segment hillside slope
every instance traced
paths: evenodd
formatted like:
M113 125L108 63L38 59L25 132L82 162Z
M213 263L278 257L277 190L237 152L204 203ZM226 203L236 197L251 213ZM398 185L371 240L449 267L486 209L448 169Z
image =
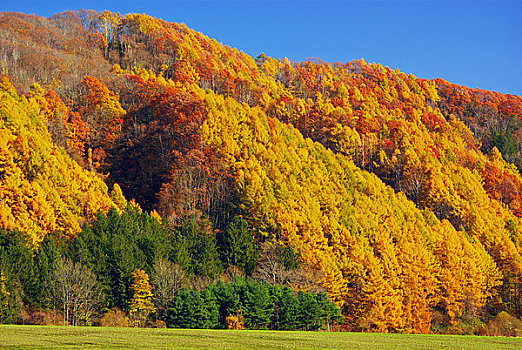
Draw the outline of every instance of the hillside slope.
M363 61L329 64L318 61L297 63L260 56L254 58L180 25L137 14L121 15L108 12L75 11L44 18L19 14L0 14L1 69L28 97L19 98L4 79L4 120L23 117L28 120L42 114L56 115L27 128L45 139L48 157L65 163L80 174L90 174L91 188L68 178L40 186L50 193L47 206L61 209L63 198L73 195L62 212L73 213L73 219L54 219L44 214L45 205L20 207L14 216L15 205L5 206L2 227L19 229L40 241L45 234L62 229L71 234L79 229L74 223L112 205L106 186L88 170L107 174L107 184L119 184L127 198L135 198L145 210L156 209L172 222L197 212L208 216L217 230L223 230L235 215L243 216L254 229L257 244L274 240L292 247L299 254L303 268L320 274L320 283L343 310L346 320L356 329L386 331L427 332L439 323L454 326L465 319L505 309L521 315L522 237L522 178L517 168L504 159L518 162L517 139L522 102L520 97L467 89L438 80L430 81ZM14 136L4 121L5 149L16 149L6 143L20 144L12 161L7 157L5 169L17 169L22 179L33 176L32 157L19 156L39 147ZM496 133L491 126L499 115L510 126ZM72 156L89 171L82 170L64 154ZM46 86L46 93L33 86L34 81ZM123 204L123 200L115 186L115 201ZM61 181L72 187L61 189Z

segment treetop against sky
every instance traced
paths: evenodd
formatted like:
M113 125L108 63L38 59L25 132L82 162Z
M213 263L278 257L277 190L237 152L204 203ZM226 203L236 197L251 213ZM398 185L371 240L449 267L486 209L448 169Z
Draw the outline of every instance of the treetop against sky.
M506 93L522 95L522 41L522 22L519 17L522 12L522 1L435 1L373 1L369 2L349 1L153 1L146 2L133 0L119 1L88 1L72 0L42 1L13 0L0 2L0 11L13 11L48 16L59 12L81 8L100 11L107 10L124 14L131 12L143 13L169 21L181 22L227 45L235 47L255 57L262 52L273 57L286 57L297 62L313 56L328 62L345 62L363 57L367 62L376 62L424 78L441 78L458 84Z

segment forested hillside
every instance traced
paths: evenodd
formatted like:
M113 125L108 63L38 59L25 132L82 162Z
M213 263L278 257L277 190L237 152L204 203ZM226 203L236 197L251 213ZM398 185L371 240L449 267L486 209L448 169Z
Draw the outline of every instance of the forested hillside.
M46 93L36 82L26 95L19 97L7 78L3 76L0 87L0 131L2 136L0 140L1 163L0 214L3 228L21 231L29 236L33 244L37 245L49 232L59 231L68 236L73 236L81 230L81 224L94 217L98 210L107 210L112 206L119 206L110 198L107 186L100 177L83 168L70 158L62 148L53 143L47 127L48 123L64 123L62 119L69 118L67 108L56 94L51 92ZM116 198L125 201L117 184L114 191ZM59 136L64 138L76 131L62 129L64 133ZM71 114L72 118L79 117Z
M418 333L439 332L494 334L496 317L522 317L522 178L518 169L522 164L522 98L454 85L440 79L425 80L361 60L346 63L296 62L259 55L256 59L178 24L138 14L125 15L79 10L45 18L32 15L0 13L0 227L0 300L5 306L2 321L25 322L40 312L72 324L108 323L128 317L136 325L164 324L175 327L224 328L316 329L338 323L351 330ZM73 311L53 287L67 268L89 275L97 303L78 298ZM14 257L15 251L25 251L23 264Z

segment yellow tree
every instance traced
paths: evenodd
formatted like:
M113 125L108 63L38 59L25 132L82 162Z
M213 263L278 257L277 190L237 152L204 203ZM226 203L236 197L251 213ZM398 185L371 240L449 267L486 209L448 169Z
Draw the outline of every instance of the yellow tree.
M153 297L152 288L149 282L149 277L144 270L138 269L131 274L132 282L131 286L129 288L133 295L129 305L129 314L136 327L142 327L146 325L149 315L155 312L155 308L153 302Z
M405 332L412 333L428 333L431 325L431 307L436 304L436 297L437 283L436 274L439 267L433 255L420 243L411 238L404 241L401 246L398 258L402 267L401 286L404 296L403 302L404 306Z

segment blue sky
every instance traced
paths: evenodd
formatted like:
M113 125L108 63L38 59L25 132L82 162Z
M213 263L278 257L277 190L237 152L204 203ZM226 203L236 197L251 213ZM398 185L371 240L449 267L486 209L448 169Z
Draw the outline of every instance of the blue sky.
M363 58L368 62L375 62L424 78L440 77L453 83L513 94L522 95L522 1L439 1L299 1L295 0L281 1L134 1L96 1L56 0L38 1L0 0L0 11L17 11L45 16L71 9L86 8L100 11L106 9L124 14L130 12L144 13L169 21L186 23L189 27L230 46L235 47L255 57L262 52L273 57L287 57L292 60L300 61L313 56L329 62L338 61L343 62Z

